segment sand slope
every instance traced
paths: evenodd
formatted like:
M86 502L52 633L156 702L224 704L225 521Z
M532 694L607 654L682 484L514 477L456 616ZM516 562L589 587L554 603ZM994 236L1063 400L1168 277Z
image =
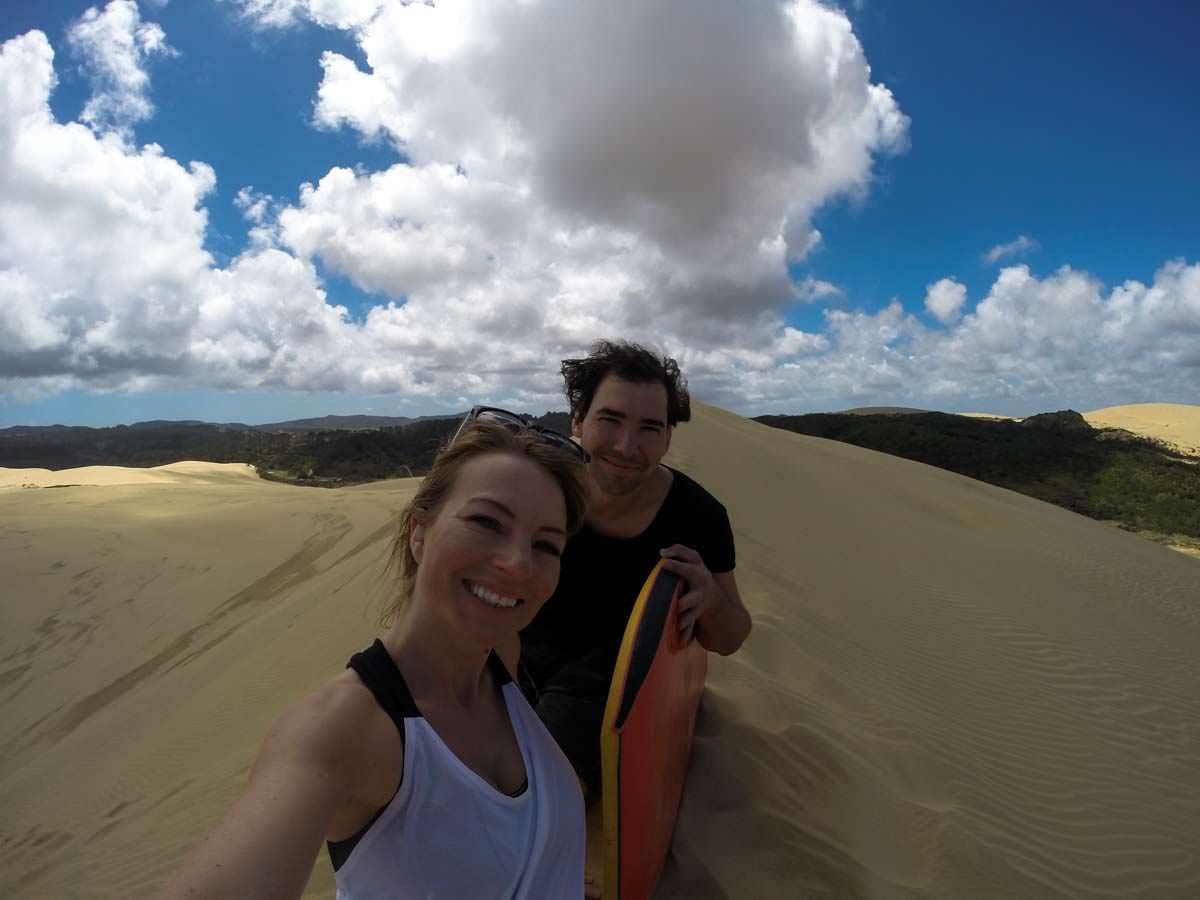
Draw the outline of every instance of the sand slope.
M1200 405L1161 403L1145 403L1103 408L1081 414L1093 428L1118 428L1168 443L1189 454L1200 455ZM968 417L1015 421L1021 419L982 412L959 413Z
M149 895L234 797L266 727L287 703L335 673L375 631L379 577L394 514L413 490L413 482L389 482L336 492L287 486L244 477L241 468L184 463L184 471L200 480L172 477L141 483L54 489L0 490L0 562L6 581L0 633L0 897L136 897ZM314 896L329 895L327 866L321 866Z
M664 896L770 897L773 877L799 885L796 896L943 897L1188 897L1200 895L1200 862L1193 824L1200 804L1200 685L1190 660L1200 654L1200 567L1191 559L1052 506L943 471L838 443L775 431L706 409L695 427L677 432L677 457L726 501L739 533L739 581L756 617L756 630L744 653L714 662L692 782L710 787L688 793L678 845L680 864Z
M59 487L82 486L103 487L119 485L150 484L210 484L223 483L235 478L259 479L252 465L236 463L218 463L185 461L152 468L132 468L113 466L93 466L61 470L0 468L0 489L10 488Z
M968 417L990 419L1000 421L1021 421L1016 417L1006 416L983 412L965 412L956 414Z
M829 441L781 432L704 406L676 437L671 460L709 486L730 509L738 539L738 577L757 626L742 653L713 660L674 854L658 896L662 898L853 897L891 898L1200 897L1200 677L1200 562L1043 503L922 465ZM390 516L412 491L411 481L328 491L213 476L211 482L0 491L0 559L6 582L0 622L0 895L23 897L137 897L150 893L237 792L261 734L283 705L338 669L351 651L370 642ZM330 897L328 866L320 860L308 894Z
M1190 454L1200 454L1200 405L1153 403L1145 403L1105 408L1084 413L1084 418L1094 427L1122 428L1132 432L1170 443Z

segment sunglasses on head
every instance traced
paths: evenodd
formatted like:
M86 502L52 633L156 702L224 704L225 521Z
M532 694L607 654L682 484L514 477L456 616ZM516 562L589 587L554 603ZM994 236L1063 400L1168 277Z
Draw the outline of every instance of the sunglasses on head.
M472 422L480 422L499 425L514 433L529 431L534 433L544 442L572 454L585 463L590 462L590 454L581 446L566 436L556 431L532 424L527 416L498 408L486 406L475 406L467 414L457 430L451 443L457 440L465 427Z

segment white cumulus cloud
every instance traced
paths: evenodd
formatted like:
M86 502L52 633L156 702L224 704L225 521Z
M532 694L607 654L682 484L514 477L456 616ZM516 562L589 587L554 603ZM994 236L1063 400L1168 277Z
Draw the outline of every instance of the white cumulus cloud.
M49 112L48 95L54 83L53 52L44 35L36 31L0 46L0 159L0 269L9 275L3 298L4 309L22 308L18 322L37 318L39 338L23 349L12 345L5 359L8 375L15 369L33 377L68 375L114 385L141 365L161 370L163 349L186 335L195 316L193 285L205 276L212 262L201 246L208 218L199 203L215 184L213 169L199 162L184 168L152 144L135 151L113 134L98 135L78 123L58 124ZM31 286L39 301L29 310L20 285Z
M112 131L127 136L132 125L149 118L154 111L148 95L149 78L144 68L145 61L153 55L171 55L176 52L167 44L165 33L158 24L142 22L135 0L112 0L103 10L91 6L67 31L67 41L72 48L84 61L94 90L81 115L82 121L101 131Z
M323 26L341 28L352 28L369 21L387 0L233 0L241 9L243 15L265 27L274 28L292 26L306 17Z
M805 277L796 283L793 290L795 299L803 303L817 303L844 296L844 291L833 283L818 279L810 275Z
M1025 235L1020 235L1012 241L994 246L983 255L983 261L989 265L993 265L1002 259L1027 253L1039 249L1039 243Z
M950 278L944 278L935 283L928 285L925 300L925 308L943 324L948 324L954 321L959 317L966 298L966 286Z
M677 277L692 290L725 292L731 282L761 288L764 266L783 277L787 259L801 259L815 242L810 215L834 195L867 190L875 155L903 149L908 122L887 87L871 83L869 66L844 14L812 2L706 3L687 8L661 0L625 6L595 1L564 4L507 0L456 0L435 5L390 3L356 33L369 67L364 70L342 55L326 52L314 119L324 127L352 126L368 138L388 137L418 166L442 164L522 194L529 218L557 216L567 228L603 228L653 243L668 277ZM699 271L698 260L710 260L719 273ZM729 306L741 306L745 290L729 295Z

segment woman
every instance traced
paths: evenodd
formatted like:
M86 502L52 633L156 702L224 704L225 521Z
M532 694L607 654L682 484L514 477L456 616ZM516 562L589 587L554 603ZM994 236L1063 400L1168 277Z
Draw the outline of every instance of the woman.
M557 584L562 546L582 522L586 495L584 457L538 431L474 411L438 459L403 515L394 551L401 570L399 600L384 638L352 658L348 670L282 715L265 738L244 794L189 858L165 892L165 897L300 897L323 841L337 872L338 899L422 897L579 898L583 889L584 815L580 791L572 769L523 697L492 648L517 646L517 632L531 620Z

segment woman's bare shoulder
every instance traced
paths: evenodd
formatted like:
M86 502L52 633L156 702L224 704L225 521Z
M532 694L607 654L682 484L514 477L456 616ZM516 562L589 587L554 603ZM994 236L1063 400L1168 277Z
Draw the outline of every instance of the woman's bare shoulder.
M370 691L353 672L348 670L338 675L292 704L275 720L264 741L263 749L267 756L301 754L311 761L332 769L354 771L363 762L363 758L377 751L379 742L395 732L395 726L377 703Z

